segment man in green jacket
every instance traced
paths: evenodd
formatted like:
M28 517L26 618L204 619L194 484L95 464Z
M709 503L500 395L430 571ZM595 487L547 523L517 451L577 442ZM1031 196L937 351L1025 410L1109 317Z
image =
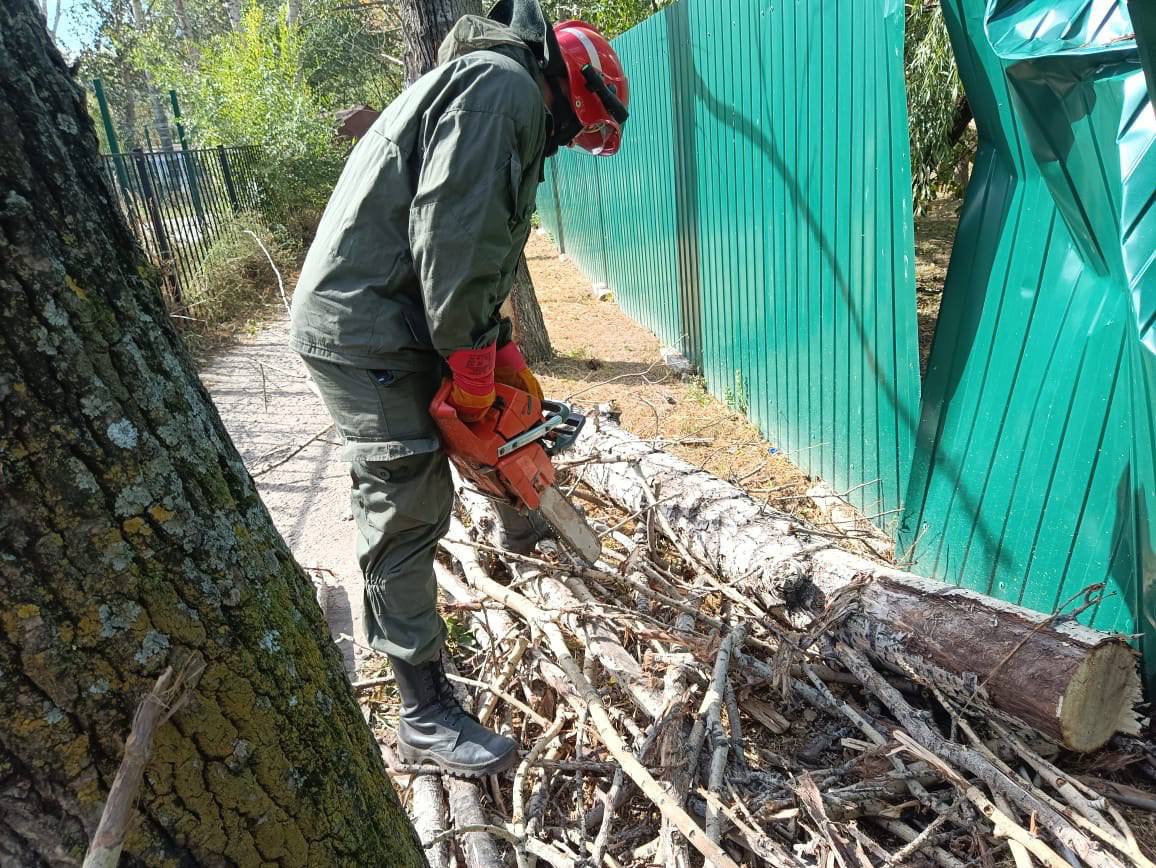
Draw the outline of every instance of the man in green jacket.
M370 644L390 657L401 699L398 751L407 762L433 761L452 773L476 776L503 770L517 761L515 742L480 725L457 704L440 657L446 628L436 611L436 586L432 569L437 544L448 528L453 498L448 462L427 409L444 376L453 377L451 401L466 422L478 421L493 403L495 380L542 395L512 338L511 325L499 312L527 237L545 157L570 144L608 156L618 151L629 89L617 55L601 34L579 21L564 22L551 29L535 0L502 0L488 16L460 18L440 49L439 66L416 81L392 103L353 150L321 220L294 293L290 342L301 355L344 439L351 466L353 511L359 533L358 554L365 577L365 618ZM505 542L526 550L538 540L528 520L504 510Z

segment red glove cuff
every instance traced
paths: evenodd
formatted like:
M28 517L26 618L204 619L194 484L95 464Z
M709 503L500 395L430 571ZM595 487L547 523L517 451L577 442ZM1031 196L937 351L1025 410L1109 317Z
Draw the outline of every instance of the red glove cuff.
M519 371L529 368L517 344L511 341L498 348L495 355L495 367L506 369L513 371Z
M455 351L448 357L447 362L451 370L454 384L462 391L477 396L487 396L493 393L496 346L493 344L477 349Z

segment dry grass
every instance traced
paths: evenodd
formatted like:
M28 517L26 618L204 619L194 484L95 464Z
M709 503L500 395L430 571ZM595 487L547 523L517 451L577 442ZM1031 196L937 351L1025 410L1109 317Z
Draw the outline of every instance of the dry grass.
M298 248L283 232L275 232L251 215L241 215L223 229L210 246L200 266L196 278L183 288L183 306L171 312L174 320L193 350L199 353L217 346L245 333L253 333L269 321L285 313L277 278L279 271L287 293L295 282ZM251 233L261 241L259 245Z

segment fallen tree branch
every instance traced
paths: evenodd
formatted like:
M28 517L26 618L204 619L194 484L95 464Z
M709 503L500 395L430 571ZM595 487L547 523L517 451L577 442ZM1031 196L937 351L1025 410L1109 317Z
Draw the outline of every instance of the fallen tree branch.
M250 476L255 479L283 465L291 460L303 450L321 438L334 428L334 423L331 422L311 437L297 446L285 456L259 469L251 472Z
M511 826L516 839L515 853L520 866L526 864L525 851L525 779L529 769L558 735L567 722L566 714L559 712L523 759L515 773L513 793L513 812Z
M838 629L843 639L901 672L937 687L959 702L971 701L1012 721L1028 725L1073 751L1097 749L1115 732L1137 733L1139 720L1133 709L1140 696L1135 654L1121 637L1105 635L1065 619L1051 618L982 595L908 574L825 545L821 536L770 510L736 487L669 454L654 451L613 424L587 425L577 443L578 453L622 460L586 466L585 483L630 513L654 504L653 516L695 567L708 564L730 582L726 594L812 608L853 581L861 581L858 606ZM655 503L654 490L662 491L663 501Z
M604 745L622 766L624 771L665 816L669 817L679 830L704 857L723 868L737 868L736 864L718 844L709 840L685 810L666 794L644 766L629 751L616 731L601 697L589 682L573 659L560 629L551 617L525 597L489 579L476 576L473 583L476 590L502 603L515 612L544 636L557 661L576 692L563 696L579 713L588 709L590 718Z
M432 774L418 773L413 779L411 785L412 801L411 813L415 829L422 843L426 858L431 868L450 868L451 862L449 842L442 837L447 828L448 807L440 776Z
M281 274L274 261L272 256L269 251L256 233L249 229L245 229L244 232L252 237L265 256L276 278L280 295L284 305L287 314L291 313L291 307L285 291L284 282Z
M1012 804L1032 815L1064 846L1072 850L1092 868L1123 868L1122 864L1077 830L1048 804L1013 781L979 754L944 738L916 713L897 690L886 683L861 653L841 643L838 647L839 657L860 680L896 717L907 731L896 731L896 738L910 750L913 744L923 749L915 754L943 772L1004 835L1018 840L1049 868L1064 868L1065 861L1041 840L1029 834L1003 813L974 785L963 780L953 767L958 766L967 769L994 792L1003 795Z

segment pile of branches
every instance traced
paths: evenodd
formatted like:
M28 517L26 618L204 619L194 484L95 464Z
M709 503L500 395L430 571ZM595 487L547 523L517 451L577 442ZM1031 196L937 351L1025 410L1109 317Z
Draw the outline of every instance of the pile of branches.
M603 561L587 566L545 542L533 558L506 553L493 542L494 521L487 500L465 490L436 571L450 618L471 628L457 649L459 698L483 723L514 735L524 750L515 773L476 782L442 775L431 767L402 765L386 743L383 750L433 865L675 866L706 865L832 866L937 865L946 868L998 865L1109 868L1153 865L1115 804L1086 781L1059 768L1058 750L1044 738L920 680L918 671L896 675L842 638L838 626L856 611L864 578L804 617L744 594L688 549L656 507L662 499L650 491L648 508L628 514L575 479L572 492L585 500L605 544ZM1141 741L1118 739L1139 755L1148 749Z

